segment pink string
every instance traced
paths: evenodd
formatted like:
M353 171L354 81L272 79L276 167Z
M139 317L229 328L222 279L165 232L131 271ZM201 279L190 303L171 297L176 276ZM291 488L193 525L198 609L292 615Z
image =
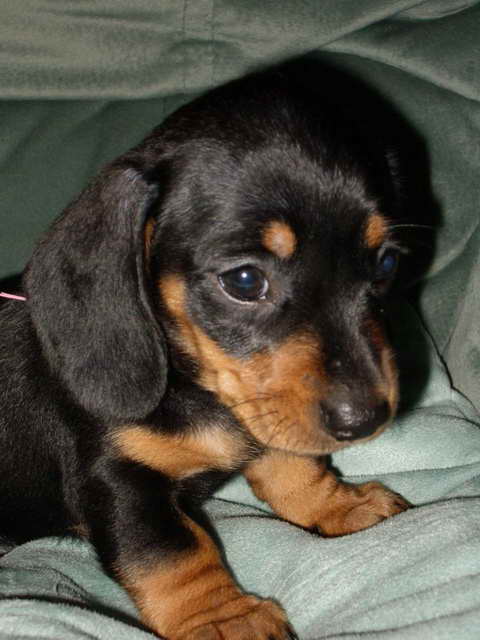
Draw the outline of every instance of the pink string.
M7 293L3 292L0 292L0 297L11 299L15 300L26 301L26 299L25 297Z

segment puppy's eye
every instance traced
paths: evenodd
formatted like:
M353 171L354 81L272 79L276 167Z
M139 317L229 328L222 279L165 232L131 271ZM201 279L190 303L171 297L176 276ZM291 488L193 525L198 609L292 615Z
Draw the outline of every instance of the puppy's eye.
M398 266L399 256L398 250L390 248L385 250L379 255L376 266L374 276L375 281L379 283L392 280L396 272Z
M219 283L224 291L235 299L242 301L255 301L265 298L269 286L268 281L262 272L254 266L247 265L226 272L218 276Z

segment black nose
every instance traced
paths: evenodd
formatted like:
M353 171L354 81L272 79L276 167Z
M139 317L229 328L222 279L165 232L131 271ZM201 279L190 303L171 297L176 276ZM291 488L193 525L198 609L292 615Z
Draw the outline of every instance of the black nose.
M343 399L329 400L323 407L323 411L326 429L339 441L354 440L366 437L373 434L376 430L386 422L390 416L389 403L385 400L375 400L359 402L351 401Z

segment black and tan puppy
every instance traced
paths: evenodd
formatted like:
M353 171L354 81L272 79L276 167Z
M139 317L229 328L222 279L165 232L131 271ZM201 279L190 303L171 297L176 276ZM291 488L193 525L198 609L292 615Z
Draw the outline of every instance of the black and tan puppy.
M382 301L394 277L399 249L390 224L395 215L395 185L387 158L351 121L347 108L313 96L278 71L249 77L216 90L174 113L142 143L105 168L59 218L38 245L23 278L27 302L11 301L1 310L0 383L0 521L3 535L17 542L40 536L81 531L95 546L105 568L130 592L146 624L155 632L172 640L279 640L294 636L280 606L243 593L223 565L218 549L198 516L198 506L229 473L244 472L255 493L284 519L327 536L350 534L406 509L404 500L377 483L347 486L325 468L324 455L380 433L391 421L397 406L397 374L382 322Z

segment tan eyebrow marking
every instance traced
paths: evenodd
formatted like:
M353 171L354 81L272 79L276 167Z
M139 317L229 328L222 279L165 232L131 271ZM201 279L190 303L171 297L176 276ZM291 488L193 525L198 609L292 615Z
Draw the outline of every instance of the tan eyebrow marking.
M388 222L380 213L375 213L370 215L367 221L365 232L365 243L368 248L373 249L380 247L386 238L388 230Z
M297 238L293 230L287 223L278 221L272 221L265 228L262 235L262 243L267 249L280 258L285 259L292 256L297 246Z

